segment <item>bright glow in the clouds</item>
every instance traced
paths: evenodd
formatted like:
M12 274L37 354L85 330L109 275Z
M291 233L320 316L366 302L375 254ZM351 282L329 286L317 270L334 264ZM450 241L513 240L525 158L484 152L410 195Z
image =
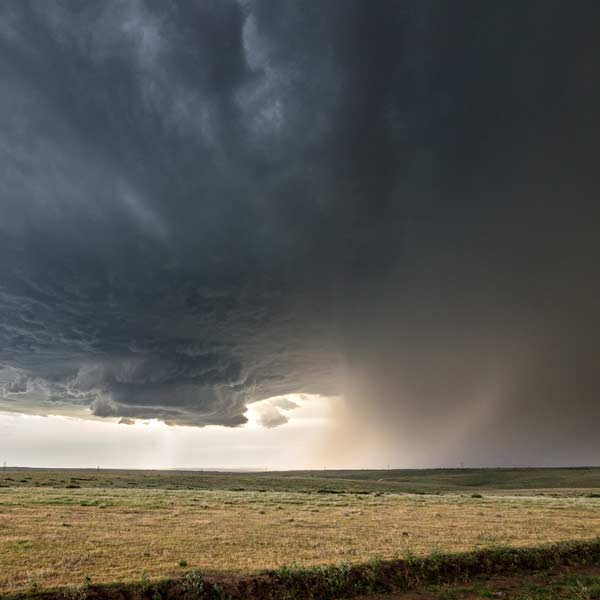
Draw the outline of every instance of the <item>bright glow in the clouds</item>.
M10 465L41 467L88 467L119 468L179 468L270 469L311 468L320 466L319 450L321 437L333 426L332 411L338 399L319 396L289 395L254 403L247 410L248 423L244 427L232 428L209 426L205 428L169 426L157 420L137 421L130 425L120 424L115 420L85 419L63 416L39 416L0 412L0 462L6 461ZM285 400L298 406L292 409L277 408L290 420L274 428L266 428L259 424L261 408L271 403L290 406Z

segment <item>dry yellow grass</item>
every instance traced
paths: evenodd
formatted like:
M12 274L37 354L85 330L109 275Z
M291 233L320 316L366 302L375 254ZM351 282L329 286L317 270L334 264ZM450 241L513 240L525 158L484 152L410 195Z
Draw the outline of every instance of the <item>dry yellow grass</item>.
M392 558L411 552L421 554L433 551L458 551L497 544L532 545L569 539L582 539L600 536L600 498L570 498L490 496L479 498L457 496L318 494L266 492L235 492L114 489L1 488L0 493L0 592L25 587L33 580L43 586L81 583L87 574L96 582L136 580L144 570L152 577L180 574L179 560L186 560L191 569L248 571L290 564L310 565L337 562L361 562L373 557Z

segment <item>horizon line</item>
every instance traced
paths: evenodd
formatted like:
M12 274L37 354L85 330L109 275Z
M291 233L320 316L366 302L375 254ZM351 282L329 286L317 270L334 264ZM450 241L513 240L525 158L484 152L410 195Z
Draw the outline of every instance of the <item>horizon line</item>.
M386 467L324 468L303 468L293 469L254 467L152 467L145 468L135 467L103 467L99 466L73 467L66 467L11 465L0 465L0 470L4 471L13 470L45 470L68 471L93 471L97 472L116 471L149 471L182 472L238 473L242 472L255 473L278 472L323 472L327 471L336 472L367 471L437 471L441 470L450 471L485 470L564 470L587 469L600 469L600 465L539 466L534 465L526 466L447 466L425 467Z

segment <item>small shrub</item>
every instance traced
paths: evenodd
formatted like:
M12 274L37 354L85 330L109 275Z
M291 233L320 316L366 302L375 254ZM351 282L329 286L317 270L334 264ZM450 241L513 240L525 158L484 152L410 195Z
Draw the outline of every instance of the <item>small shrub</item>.
M145 570L140 573L140 578L139 582L141 590L145 593L146 592L147 592L150 587L150 581L148 573Z
M39 592L40 590L40 586L39 584L34 578L30 577L28 581L27 589L27 593L30 594L35 594Z
M67 589L65 596L68 600L86 600L88 597L88 591L91 585L92 581L91 577L89 575L85 575L84 580L82 584L78 586L73 586Z
M212 588L212 597L216 600L226 600L230 597L226 593L218 584L214 584Z
M205 588L202 571L196 569L189 572L184 578L182 586L185 597L191 599L201 598L205 591Z
M188 566L188 561L184 559L181 559L178 564L180 566L178 567L184 568Z

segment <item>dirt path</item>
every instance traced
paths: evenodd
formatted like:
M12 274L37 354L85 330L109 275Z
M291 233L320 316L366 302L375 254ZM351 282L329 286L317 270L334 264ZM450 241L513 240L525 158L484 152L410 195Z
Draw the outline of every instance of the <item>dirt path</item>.
M543 600L548 599L600 598L600 567L587 567L585 568L567 568L550 572L543 572L526 575L481 578L465 584L392 593L355 597L354 600L444 600L452 598L452 600L482 600L492 598L500 598L506 600L523 600L531 598Z

